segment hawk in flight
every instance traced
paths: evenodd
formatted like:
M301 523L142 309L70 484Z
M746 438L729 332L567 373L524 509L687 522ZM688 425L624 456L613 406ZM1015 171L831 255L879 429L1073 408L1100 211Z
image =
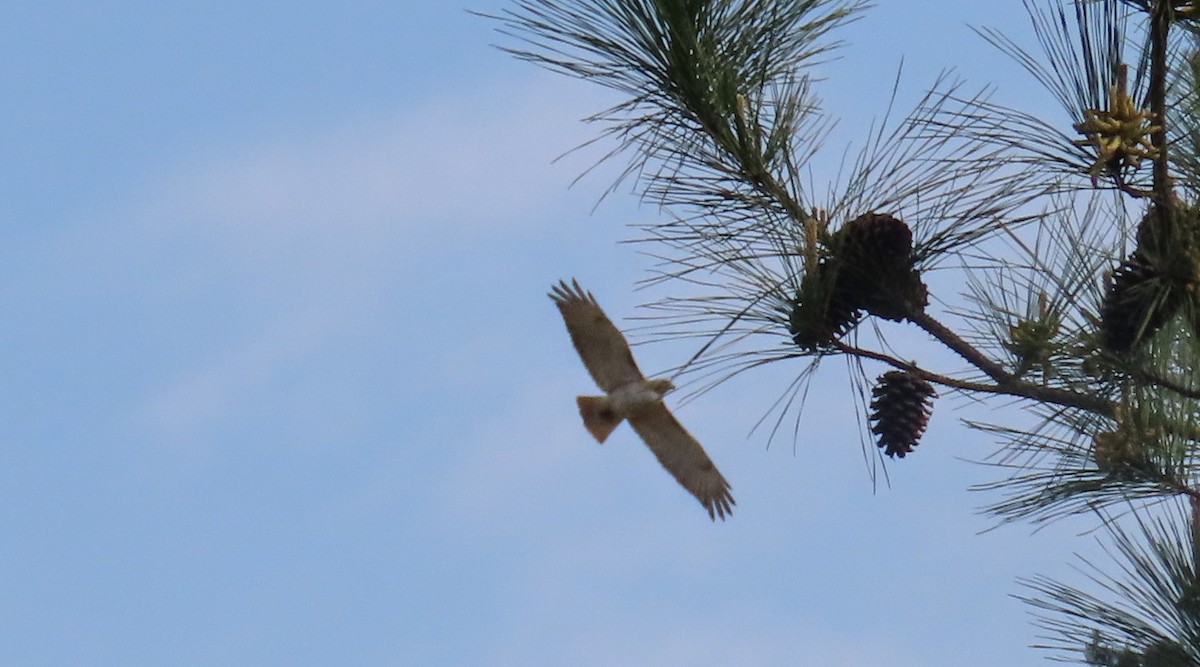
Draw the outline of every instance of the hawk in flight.
M734 501L730 493L730 487L697 440L683 428L663 403L662 397L675 387L669 379L646 379L638 368L628 344L623 335L604 313L592 294L583 290L576 280L570 285L563 281L548 294L561 312L573 343L587 369L606 396L577 396L577 403L586 428L601 444L623 420L627 420L667 471L704 506L713 520L731 514Z

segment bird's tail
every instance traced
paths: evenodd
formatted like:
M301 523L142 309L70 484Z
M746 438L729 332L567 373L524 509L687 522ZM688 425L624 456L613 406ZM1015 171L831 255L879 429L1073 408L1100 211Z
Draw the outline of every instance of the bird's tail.
M601 444L621 422L623 418L617 415L612 409L608 398L604 396L577 396L577 403L586 428Z

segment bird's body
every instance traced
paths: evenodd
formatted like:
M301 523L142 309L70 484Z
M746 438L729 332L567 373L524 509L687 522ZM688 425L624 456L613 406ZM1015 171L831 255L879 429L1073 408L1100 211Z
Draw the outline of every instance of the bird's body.
M675 387L669 381L661 380L649 380L641 382L632 383L618 387L607 394L607 398L612 410L620 416L627 417L661 405L663 396Z
M592 295L583 291L577 281L570 285L562 282L549 294L563 316L574 345L597 385L607 393L603 396L578 396L577 402L585 427L602 444L620 423L627 420L662 464L682 486L696 497L714 519L731 513L734 502L728 484L695 438L683 428L666 407L661 398L675 387L669 379L646 379L638 368L624 336L607 317Z

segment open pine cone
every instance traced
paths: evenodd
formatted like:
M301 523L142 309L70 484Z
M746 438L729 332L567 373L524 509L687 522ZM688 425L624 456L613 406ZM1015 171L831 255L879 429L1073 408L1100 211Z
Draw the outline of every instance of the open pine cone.
M907 224L891 215L874 213L867 213L849 222L836 233L831 241L831 258L837 272L835 280L849 301L856 304L869 313L888 320L900 321L923 311L928 302L928 291L914 263L912 233Z

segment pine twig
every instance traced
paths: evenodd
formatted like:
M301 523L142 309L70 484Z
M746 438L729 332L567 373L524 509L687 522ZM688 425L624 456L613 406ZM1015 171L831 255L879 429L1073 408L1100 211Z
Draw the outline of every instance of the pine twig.
M1026 381L1013 376L961 338L932 318L923 316L928 321L921 327L927 331L926 324L939 332L935 337L982 370L986 367L997 373L995 385L960 379L930 371L912 362L907 362L888 354L853 346L837 341L833 342L834 347L845 354L880 361L900 370L905 370L936 384L969 392L1003 395L1026 398L1041 402L1083 409L1102 416L1111 417L1116 414L1116 405L1104 398Z

